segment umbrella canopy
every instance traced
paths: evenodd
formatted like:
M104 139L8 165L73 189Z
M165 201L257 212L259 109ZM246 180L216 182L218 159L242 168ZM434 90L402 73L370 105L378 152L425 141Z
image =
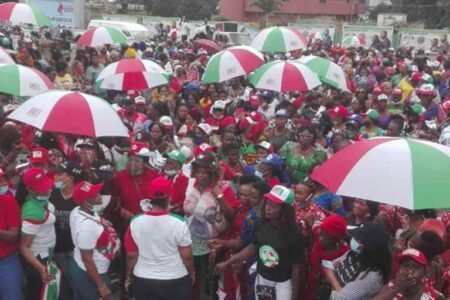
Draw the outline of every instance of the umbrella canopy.
M304 91L309 91L322 84L321 83L316 73L315 73L306 66L300 63L292 61L282 61L281 60L270 62L265 64L259 68L252 74L250 76L250 82L258 89L269 90L279 92Z
M127 44L128 42L127 38L121 31L114 28L106 27L99 27L97 28L93 28L89 29L81 35L77 42L78 45L82 45L91 47L95 47L102 46L106 44Z
M47 26L51 27L52 24L48 17L38 8L34 6L30 6L26 4L20 3L11 2L7 2L0 5L0 20L8 21L15 25L24 24L30 24L38 26Z
M90 95L82 93L65 91L59 91L53 90L31 98L25 102L10 114L8 118L25 123L44 131L72 134L91 137L118 136L129 137L128 132L117 113L108 102L100 98Z
M347 36L349 37L345 37L342 41L342 46L345 47L349 48L354 47L354 48L365 47L367 44L367 42L363 39L359 37L355 36Z
M311 176L314 179L336 194L379 202L415 210L420 209L427 209L450 208L450 186L447 181L450 176L450 148L439 144L426 141L406 138L376 138L355 143L343 149L319 167Z
M170 75L166 73L162 67L152 61L136 59L123 59L120 61L109 65L101 72L97 78L97 82L100 88L114 90L126 91L129 90L142 90L168 84L170 81Z
M221 51L223 48L212 40L204 39L197 39L193 41L193 43L200 47L205 48L208 52L212 52L213 53Z
M299 30L293 28L281 27L272 27L264 29L258 33L256 37L252 40L251 46L260 51L265 52L288 52L299 49L306 48L308 44L307 40Z
M0 64L15 64L15 62L9 54L4 48L0 47Z
M12 64L0 64L0 79L0 92L11 94L17 96L34 96L50 89L53 88L53 83L42 73L38 70L20 65Z
M233 78L245 75L256 69L264 63L264 57L260 52L249 46L237 46L235 47L231 47L216 54L211 57L206 67L202 80L207 83L218 83L229 80Z
M318 40L324 40L324 36L322 32L313 32L308 35L308 39L311 40L315 41Z
M320 57L310 55L312 56L304 56L297 61L307 66L312 70L318 74L319 78L322 82L327 84L338 89L344 90L348 90L347 81L345 73L342 68L338 65L327 59Z

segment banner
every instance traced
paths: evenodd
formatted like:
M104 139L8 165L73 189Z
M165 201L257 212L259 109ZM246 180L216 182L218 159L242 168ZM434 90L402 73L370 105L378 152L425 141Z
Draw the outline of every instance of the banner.
M309 24L289 23L288 26L289 27L295 28L300 30L307 39L311 38L312 34L317 33L326 33L328 30L328 33L334 42L335 33L336 29L335 25L331 25Z
M444 36L448 38L448 33L444 30L430 30L422 29L404 28L402 29L400 46L409 47L413 47L417 49L430 50L432 46L433 39L437 39L439 41L437 45L438 47L440 44L440 39Z
M59 26L69 28L75 27L74 8L74 0L25 0L24 3L35 6L41 9L48 17L54 26Z
M392 26L368 26L348 25L344 25L343 28L342 40L341 41L345 38L349 36L356 36L364 40L369 47L371 47L374 36L380 36L381 32L385 31L389 40L390 40L392 46L393 31L394 31Z

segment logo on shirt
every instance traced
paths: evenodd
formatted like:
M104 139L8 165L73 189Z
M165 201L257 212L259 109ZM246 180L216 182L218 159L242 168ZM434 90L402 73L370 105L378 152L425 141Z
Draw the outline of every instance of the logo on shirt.
M264 245L260 248L259 253L259 255L260 259L264 266L270 268L274 268L278 266L279 264L279 256L277 252L276 252L274 248L268 245Z

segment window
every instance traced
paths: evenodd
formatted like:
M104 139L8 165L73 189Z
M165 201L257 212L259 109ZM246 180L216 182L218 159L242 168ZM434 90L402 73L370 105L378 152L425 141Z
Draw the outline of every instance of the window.
M320 3L326 3L326 0L319 0Z

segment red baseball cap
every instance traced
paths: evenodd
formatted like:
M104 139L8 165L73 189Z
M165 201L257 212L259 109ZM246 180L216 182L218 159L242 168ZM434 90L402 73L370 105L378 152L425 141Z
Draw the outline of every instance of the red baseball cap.
M36 147L38 148L34 148L31 150L30 161L32 164L39 163L44 163L48 162L48 151L46 148L40 147Z
M373 94L378 96L378 95L382 94L382 92L381 88L377 86L378 87L374 87L372 91Z
M411 81L423 81L423 77L421 73L417 71L415 72L413 72L410 78Z
M54 187L54 183L41 168L29 168L23 175L23 182L26 188L27 188L35 192L42 194L48 192Z
M149 188L149 192L150 191L148 196L150 200L157 200L169 198L171 194L173 189L173 183L168 179L164 177L160 176L151 181Z
M142 156L149 153L149 147L148 143L140 142L136 142L131 145L131 148L128 153L129 155Z
M410 258L421 264L425 266L427 265L427 261L425 255L421 252L415 249L411 248L410 248L403 251L398 255L398 259L399 263L408 258Z
M347 221L342 217L336 214L332 214L324 219L320 226L320 229L329 235L330 237L335 238L341 238L345 236L347 228Z
M101 183L94 185L86 181L80 181L75 187L73 192L73 196L72 196L74 201L77 205L81 205L84 201L95 196L99 194L103 186L103 183Z
M328 114L331 118L336 117L347 118L350 114L348 110L344 106L340 105L335 108L329 109L327 110Z
M202 143L202 144L194 148L194 157L196 157L200 155L202 153L208 152L212 152L216 149L214 147L206 143Z

